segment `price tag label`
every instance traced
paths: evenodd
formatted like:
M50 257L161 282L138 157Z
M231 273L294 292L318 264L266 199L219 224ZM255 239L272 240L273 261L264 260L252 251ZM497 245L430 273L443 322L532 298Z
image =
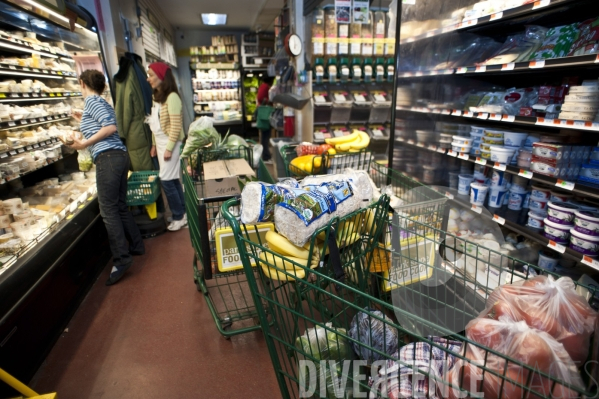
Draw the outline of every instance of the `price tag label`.
M486 72L486 66L484 65L482 66L477 66L475 72L478 73L482 73Z
M16 156L16 151L13 150L9 152L9 154L14 156L15 154Z
M41 121L42 122L46 120L45 117L42 117L38 119Z
M39 73L41 71L39 69L35 68L33 68L32 71L35 72Z
M33 145L33 148L39 148L39 143L38 145L37 143Z
M51 97L55 97L55 93L50 93L49 96Z
M469 160L469 155L466 153L460 153L458 156L458 158L465 160Z
M447 151L447 155L454 157L457 157L458 153L457 155L457 152L454 151L450 149L450 150Z
M462 27L469 27L477 25L478 21L478 19L474 18L476 19L473 19L463 22Z
M463 74L467 73L468 69L467 67L459 67L461 68L457 68L455 73L458 74Z
M533 172L527 170L521 169L519 170L518 176L524 177L530 179L533 177Z
M538 0L540 1L535 1L533 6L532 8L533 10L544 7L548 6L550 4L551 0Z
M58 76L59 75L62 75L63 74L62 71L57 71Z
M37 98L39 98L39 94L38 93L34 93L33 92L32 97Z
M421 142L418 142L416 145L416 146L421 147L425 147L425 144Z
M403 142L405 141L403 137L398 137L394 140L399 142Z
M445 195L446 197L450 199L454 199L454 195L447 191L446 190Z
M453 116L460 116L462 115L462 111L460 110L452 110L454 111L450 114Z
M31 120L30 118L30 123L36 123L37 121L37 119L36 118L32 118Z
M22 70L25 71L31 71L30 68L24 67L22 67Z
M428 148L428 149L432 151L436 151L437 150L437 146L433 145L429 145Z
M7 158L8 156L8 154L6 153L2 153L1 155L0 153L0 158Z
M76 211L78 204L76 201L74 202L72 202L69 206L69 211L72 213Z
M14 70L18 69L14 66L12 65L11 65L10 64L9 69Z
M562 245L557 243L554 241L550 240L547 246L552 249L558 252L563 254L565 252L566 248L566 247Z
M14 93L9 95L11 96L9 97L14 98L18 98L19 96L19 94Z
M442 110L441 113L443 115L450 115L451 113L451 111L449 110Z
M48 70L42 70L42 73L47 74L49 73Z
M496 214L494 214L493 217L493 221L494 221L502 225L506 224L505 223L505 219Z
M483 208L482 206L478 206L473 204L472 203L471 210L479 214L482 214L482 210Z
M435 32L433 29L432 31L428 31L425 36L427 38L429 38L435 36Z
M22 153L26 151L22 148L21 148L17 149L18 154L19 153Z
M504 122L514 122L515 120L515 116L513 115L503 115L501 121Z
M472 118L474 116L473 112L467 111L466 110L463 114L464 117L467 117Z
M500 114L490 114L489 118L487 119L495 121L500 121L502 117L502 115Z
M480 157L476 157L475 163L478 164L482 165L486 165L487 164L487 160Z
M434 114L440 114L441 112L441 110L437 109L433 109L432 112Z
M437 151L437 153L444 154L446 153L446 150L443 148L438 148Z
M506 165L498 162L495 162L493 166L493 168L498 170L505 171L506 169Z
M49 72L52 74L55 75L57 74L56 71L53 70Z
M27 93L23 93L22 96L24 98L29 98L30 96L31 95Z
M28 123L27 120L20 120L20 124L22 125L26 125Z
M555 185L555 186L563 189L572 191L574 189L575 185L575 183L570 182L558 179Z
M509 63L505 64L502 64L501 72L502 71L509 71L514 70L515 66L515 63Z
M544 68L545 64L545 60L540 60L536 61L533 61L529 62L529 68L535 69Z
M43 93L42 92L41 97L48 97L48 94L47 93Z
M9 121L8 124L8 126L12 127L16 126L16 123L13 121Z
M420 77L424 76L424 73L421 71L417 71L415 74L416 77Z
M410 139L406 141L408 142L407 143L411 145L414 145L415 144L414 140Z
M499 13L492 14L490 18L490 21L493 21L501 19L503 16L503 12L497 12Z
M595 63L599 63L599 53L596 58Z
M28 145L26 148L27 151L29 151L33 148L32 147Z
M489 118L489 114L487 113L479 113L477 117L479 119L485 120Z
M592 267L595 269L599 270L599 261L593 259L587 256L583 256L583 258L581 262L582 263Z

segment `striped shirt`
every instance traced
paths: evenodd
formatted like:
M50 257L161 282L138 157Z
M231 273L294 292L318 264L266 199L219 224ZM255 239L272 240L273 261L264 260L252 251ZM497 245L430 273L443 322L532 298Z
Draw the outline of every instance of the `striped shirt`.
M91 95L85 98L85 102L80 128L81 132L86 139L90 139L94 135L103 127L113 125L117 125L114 109L101 97L96 95ZM121 150L126 151L126 147L122 142L117 131L97 143L89 147L91 153L94 160L102 152L109 150Z

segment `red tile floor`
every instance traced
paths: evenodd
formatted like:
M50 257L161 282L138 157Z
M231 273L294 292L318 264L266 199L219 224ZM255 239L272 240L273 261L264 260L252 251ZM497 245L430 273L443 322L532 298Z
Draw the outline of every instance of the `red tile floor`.
M109 288L104 285L111 267L106 267L60 338L33 380L32 387L42 393L56 391L60 399L115 398L133 399L172 398L280 398L280 394L263 337L260 332L252 332L225 340L218 332L202 294L195 289L191 264L193 255L188 229L146 240L146 255L136 258L132 267L119 283Z

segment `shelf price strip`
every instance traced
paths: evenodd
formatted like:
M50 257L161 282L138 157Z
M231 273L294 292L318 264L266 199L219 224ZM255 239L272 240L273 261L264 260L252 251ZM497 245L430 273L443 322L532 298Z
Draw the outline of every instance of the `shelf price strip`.
M533 175L533 172L527 170L521 169L520 168L518 175L519 176L524 177L528 179L532 179Z
M552 240L551 239L547 245L547 247L548 247L562 254L565 253L566 247L560 244L559 244Z
M471 209L473 211L479 214L482 214L482 209L484 209L480 206L479 206L472 204Z
M593 259L587 256L583 256L581 263L588 265L597 270L599 270L599 261Z
M505 223L505 219L496 214L494 214L493 217L493 221L494 221L500 224L500 225L504 225Z
M563 189L571 191L574 190L575 185L574 183L558 179L556 183L555 182L555 186Z

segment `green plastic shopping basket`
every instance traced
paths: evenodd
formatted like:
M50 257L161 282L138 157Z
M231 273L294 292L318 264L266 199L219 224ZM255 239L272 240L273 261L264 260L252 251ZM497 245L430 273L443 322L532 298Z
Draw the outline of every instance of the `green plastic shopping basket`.
M131 173L127 181L127 190L126 197L127 205L132 206L148 205L154 203L160 195L160 183L158 175L159 171L139 171Z
M216 233L222 229L230 228L220 213L220 209L224 201L234 197L221 197L207 198L204 194L204 181L199 176L189 172L189 160L182 158L183 179L185 200L191 244L194 250L194 257L192 263L194 281L198 290L203 293L218 330L226 339L234 335L259 330L257 314L247 283L247 279L242 269L225 272L220 272L218 268L216 241ZM275 183L261 160L257 172L258 179L265 182ZM243 149L238 154L247 154L247 150Z

